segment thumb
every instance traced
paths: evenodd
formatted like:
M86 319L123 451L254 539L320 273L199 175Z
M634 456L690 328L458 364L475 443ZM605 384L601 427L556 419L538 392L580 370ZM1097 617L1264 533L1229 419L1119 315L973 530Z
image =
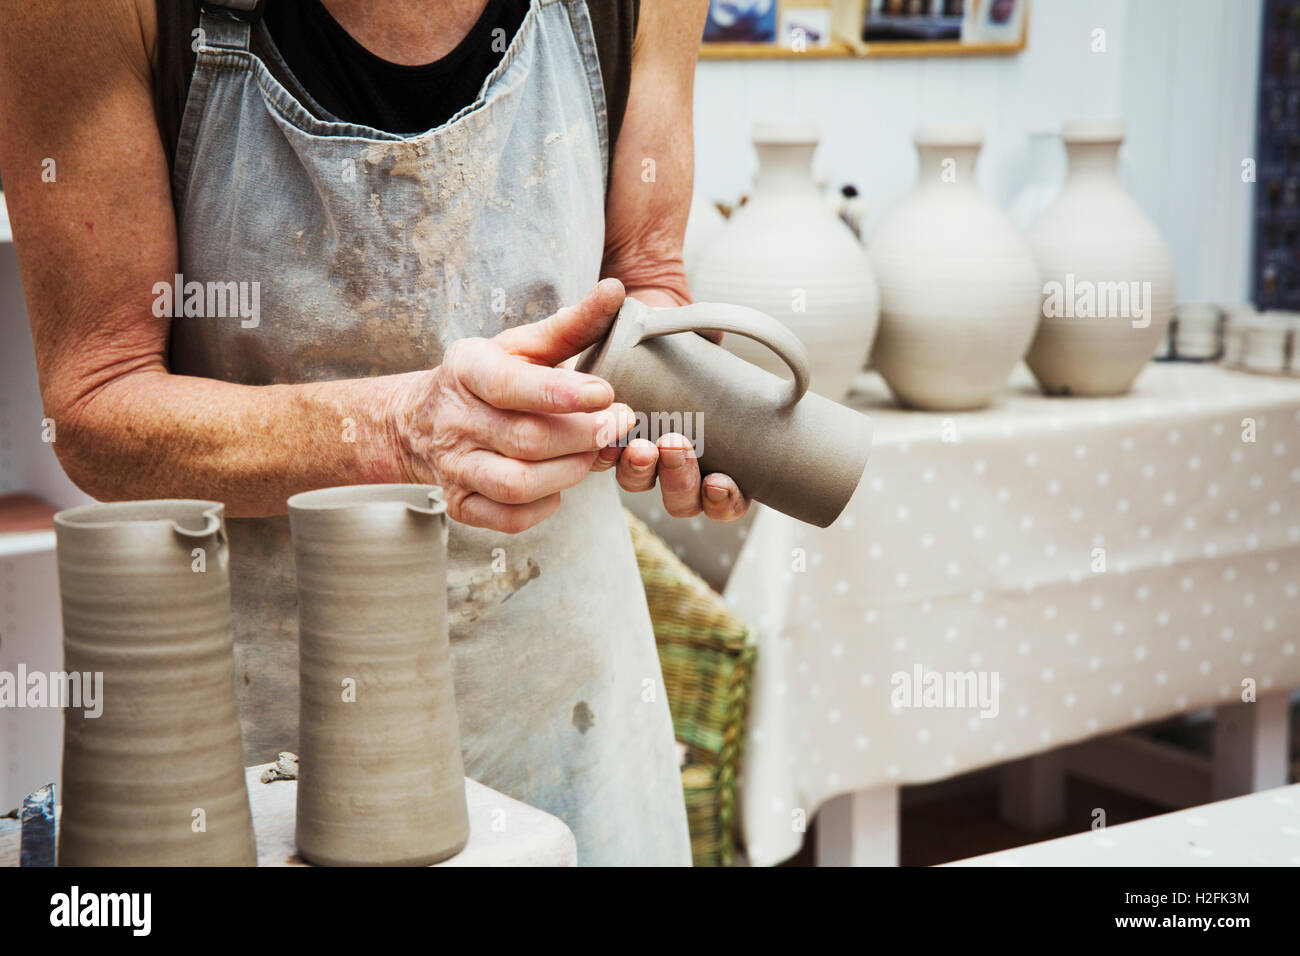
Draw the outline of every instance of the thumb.
M604 336L623 303L625 295L623 284L617 279L607 278L602 280L575 306L567 307L540 321L506 330L495 336L494 341L507 352L541 365L555 366L578 354Z

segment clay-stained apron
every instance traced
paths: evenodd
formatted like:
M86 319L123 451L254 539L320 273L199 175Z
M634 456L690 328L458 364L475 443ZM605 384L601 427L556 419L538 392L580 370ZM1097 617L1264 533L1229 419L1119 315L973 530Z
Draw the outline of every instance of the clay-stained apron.
M536 0L477 101L435 130L408 138L311 114L248 51L249 25L207 13L174 168L182 268L185 280L259 281L261 315L255 329L230 319L176 319L173 325L173 371L251 384L289 383L397 373L436 366L449 342L535 320L579 299L598 279L602 252L606 135L604 98L590 23L583 0ZM690 850L670 716L635 560L610 473L565 492L560 511L539 526L514 537L453 524L449 549L449 602L457 700L467 775L565 819L574 830L583 864L690 864ZM297 746L297 618L287 518L230 520L238 682L247 763L263 762ZM366 440L346 414L340 408L340 440Z

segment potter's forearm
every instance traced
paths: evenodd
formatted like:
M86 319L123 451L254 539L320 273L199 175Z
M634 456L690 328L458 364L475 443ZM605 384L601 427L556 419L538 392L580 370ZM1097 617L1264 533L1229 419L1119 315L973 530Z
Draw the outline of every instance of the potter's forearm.
M133 373L113 380L85 399L60 411L46 410L55 418L56 452L69 475L86 492L102 500L175 497L223 501L230 517L283 514L287 497L297 492L329 485L403 480L391 424L391 405L403 379L426 373L296 385L248 386L173 374L158 369Z
M693 75L707 4L699 0L666 0L653 4L643 4L635 43L627 108L615 149L607 206L604 274L621 279L629 294L658 305L680 305L691 301L682 260L682 245L692 193L693 165L692 126Z

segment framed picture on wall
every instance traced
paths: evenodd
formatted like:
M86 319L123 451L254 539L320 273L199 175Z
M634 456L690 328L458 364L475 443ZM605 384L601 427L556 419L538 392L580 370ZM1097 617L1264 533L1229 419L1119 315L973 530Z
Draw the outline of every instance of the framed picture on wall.
M777 0L710 0L703 38L704 44L725 43L771 45L775 43L777 38L778 6Z
M700 47L702 58L898 56L1009 55L1025 48L1029 0L711 0Z
M779 41L781 46L794 52L811 49L828 49L833 45L831 8L824 6L799 6L792 3L782 4L780 12Z
M962 37L967 43L1004 44L1023 43L1028 0L970 0L973 14Z
M706 58L795 57L802 55L821 56L847 56L853 54L849 44L835 35L834 7L837 0L710 0L702 41L701 55Z
M957 42L962 38L967 0L868 0L863 11L861 37L863 43L900 41L905 42Z

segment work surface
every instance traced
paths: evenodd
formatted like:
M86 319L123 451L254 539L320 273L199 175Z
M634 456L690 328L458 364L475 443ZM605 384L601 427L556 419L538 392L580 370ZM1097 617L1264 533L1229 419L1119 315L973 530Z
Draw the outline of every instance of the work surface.
M811 527L764 508L753 521L724 594L735 611L753 626L759 647L744 765L743 823L751 860L776 863L799 849L805 821L836 794L934 780L1191 710L1300 686L1300 383L1201 365L1152 364L1126 397L1051 399L1038 394L1022 368L992 409L951 414L904 411L890 405L877 375L862 378L877 438L864 478L843 515L828 530Z
M1053 840L958 861L947 865L963 866L1300 866L1300 784L1296 784Z
M465 782L470 830L465 850L436 866L577 866L576 842L570 829L559 819L467 778ZM297 781L281 780L263 784L260 775L273 765L269 764L247 768L246 777L258 848L258 866L305 866L294 845L295 814ZM0 820L0 867L18 865L20 832L17 819Z

